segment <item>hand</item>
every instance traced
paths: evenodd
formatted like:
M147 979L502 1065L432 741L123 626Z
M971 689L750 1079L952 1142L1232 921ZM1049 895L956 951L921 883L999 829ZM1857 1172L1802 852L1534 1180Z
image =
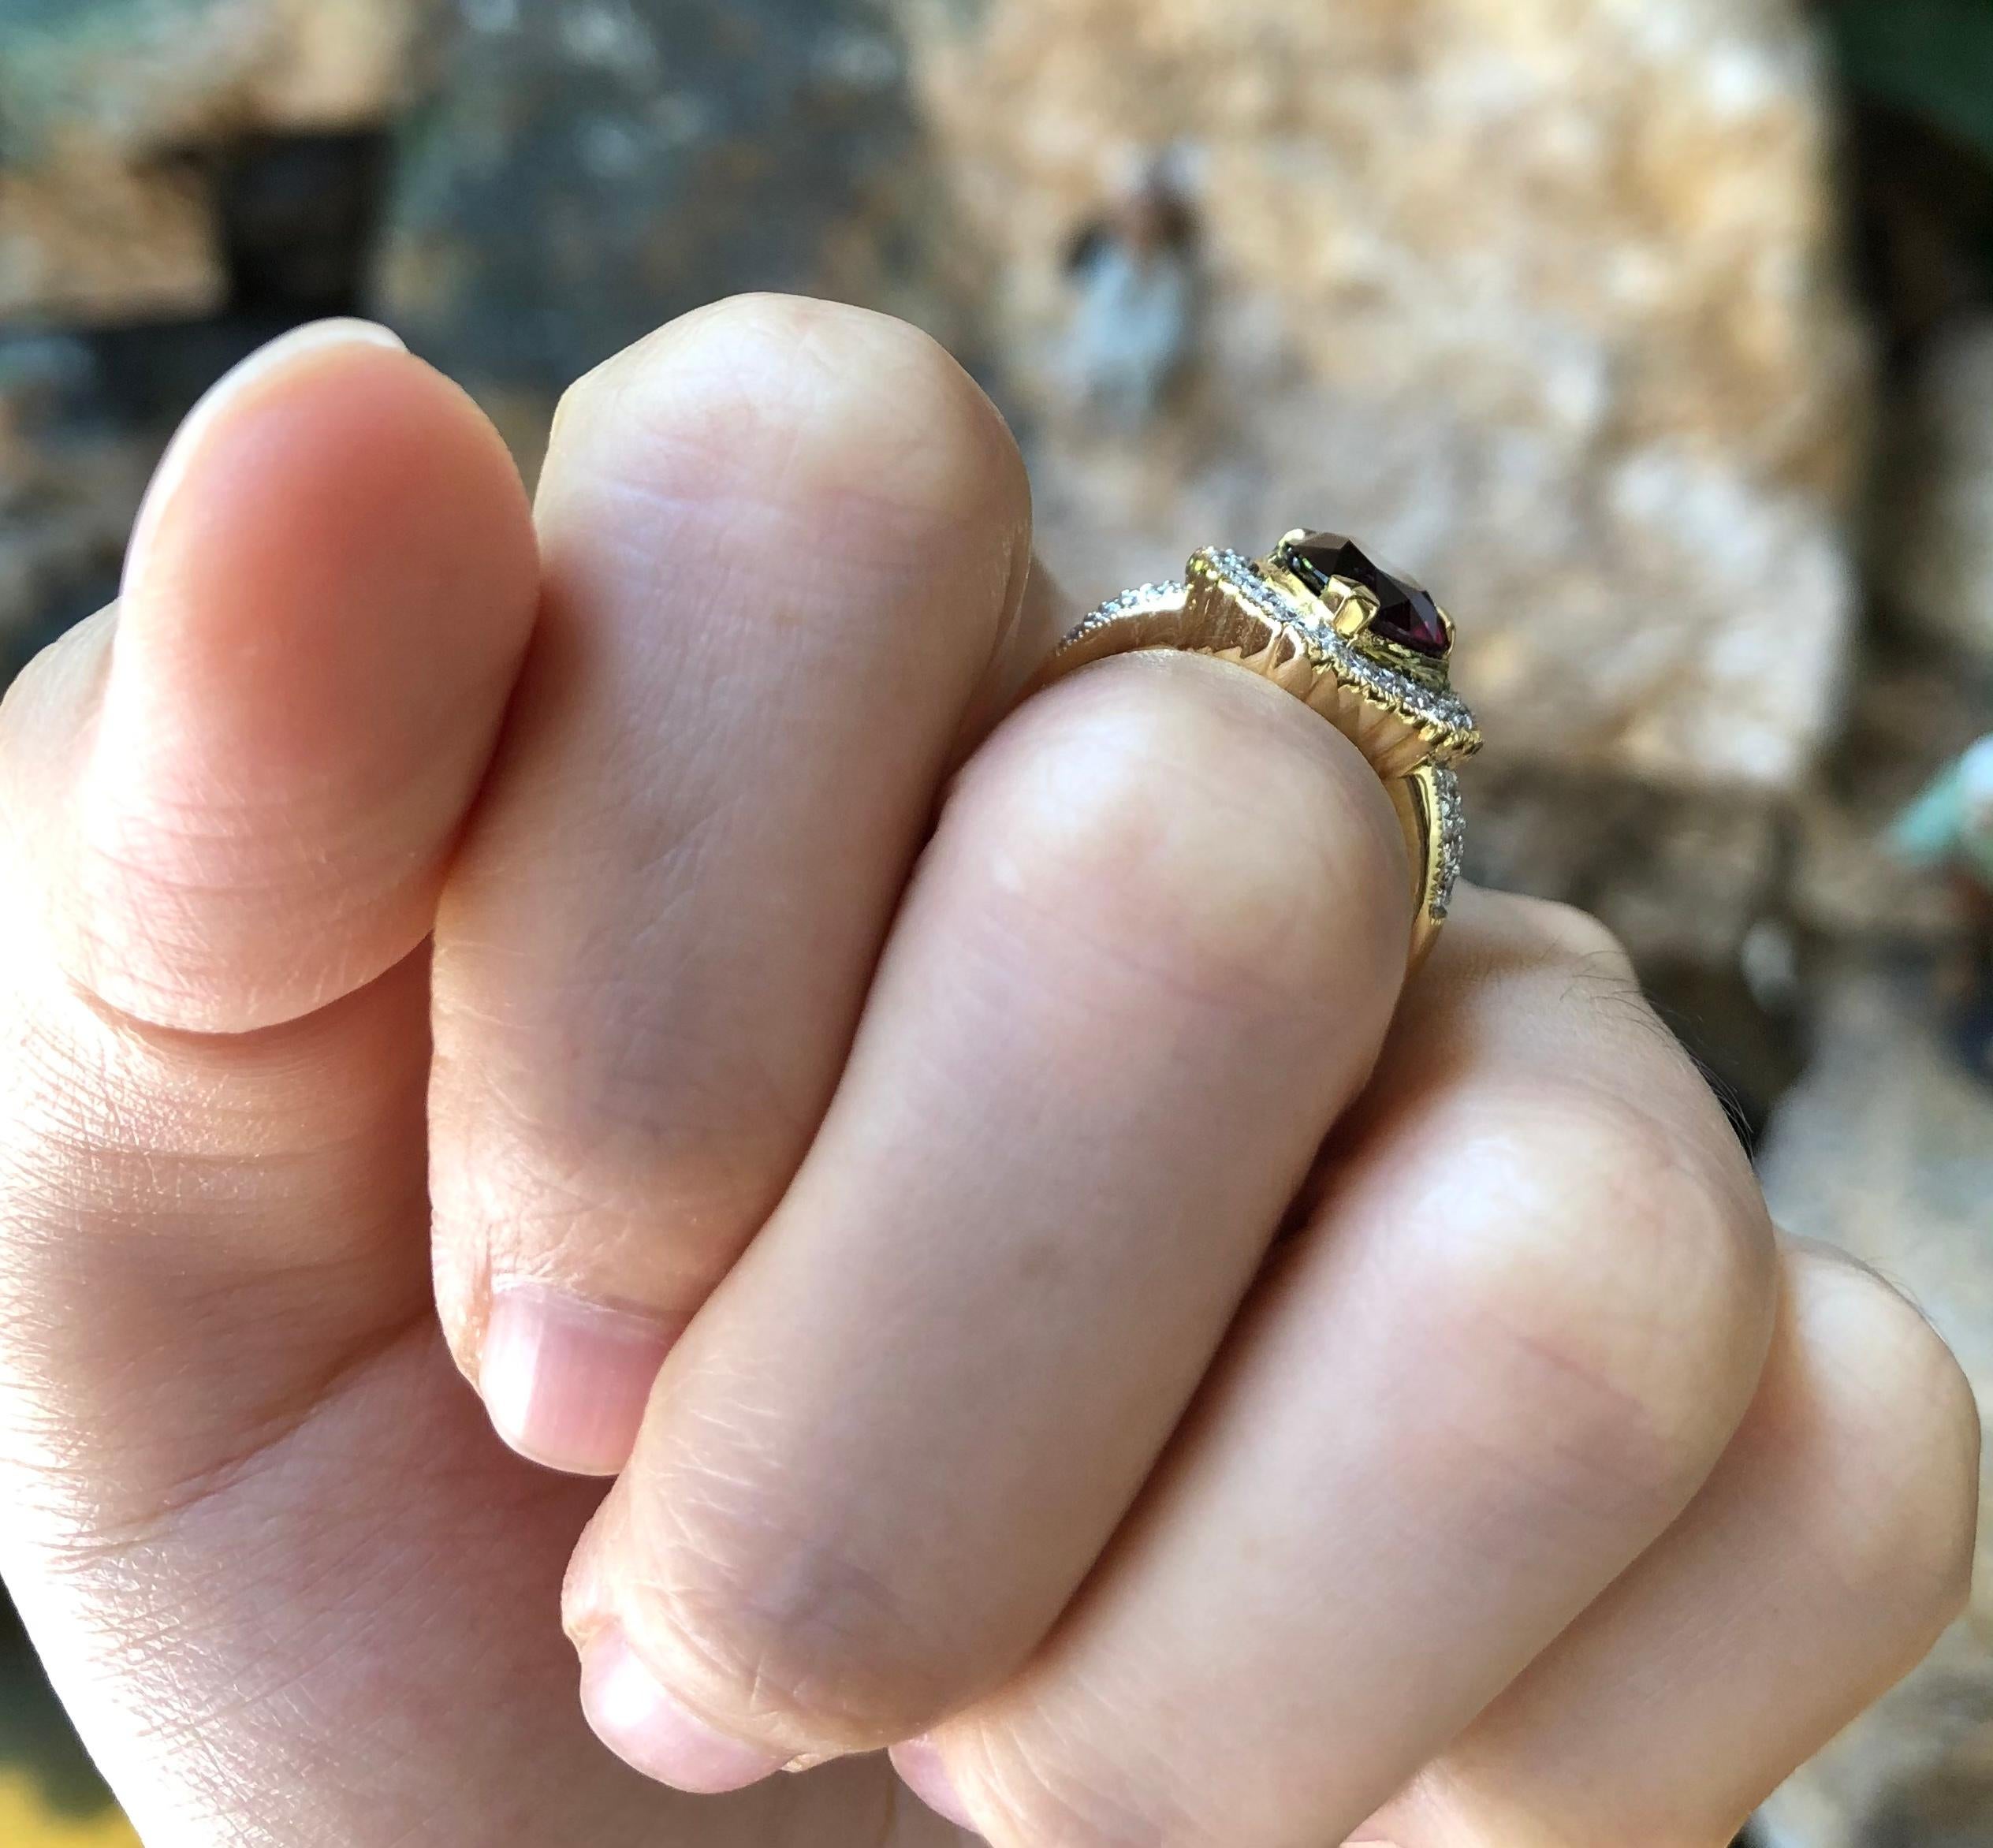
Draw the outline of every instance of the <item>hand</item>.
M1323 1848L1353 1836L1414 1848L1714 1848L1786 1771L1915 1661L1961 1602L1971 1548L1977 1434L1962 1377L1913 1310L1850 1265L1778 1239L1724 1118L1598 926L1552 907L1470 893L1429 967L1404 985L1408 874L1381 786L1328 724L1237 668L1190 658L1127 657L1072 677L1000 724L1062 618L1028 561L1028 499L1016 449L974 387L919 336L857 311L759 299L691 316L585 380L566 403L533 523L497 438L454 388L382 340L335 327L266 353L196 414L149 499L121 602L43 657L0 713L6 1108L0 1123L0 1559L63 1695L151 1843L903 1848L956 1839L868 1754L1003 1848Z

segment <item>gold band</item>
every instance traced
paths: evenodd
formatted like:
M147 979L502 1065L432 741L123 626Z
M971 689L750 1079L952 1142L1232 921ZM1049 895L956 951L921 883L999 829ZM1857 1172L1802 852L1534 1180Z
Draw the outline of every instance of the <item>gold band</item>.
M1384 784L1405 833L1415 911L1408 961L1415 968L1437 940L1459 874L1464 820L1454 764L1481 747L1472 714L1452 692L1445 666L1451 624L1417 587L1380 572L1352 544L1332 535L1296 533L1263 561L1216 549L1193 557L1184 582L1142 586L1100 607L1069 634L1038 679L1043 685L1101 658L1140 650L1169 649L1233 661L1282 687L1327 719L1357 747ZM1388 628L1384 620L1410 594L1423 598L1424 631ZM1416 648L1393 639L1402 632L1419 644ZM1336 573L1317 567L1317 559L1337 565Z

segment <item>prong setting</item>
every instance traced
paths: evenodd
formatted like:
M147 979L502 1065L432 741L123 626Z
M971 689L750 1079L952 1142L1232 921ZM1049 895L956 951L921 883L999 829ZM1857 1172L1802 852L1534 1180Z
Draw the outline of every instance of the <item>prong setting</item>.
M1336 633L1352 640L1369 631L1380 611L1377 599L1345 580L1333 580L1328 592L1322 599Z

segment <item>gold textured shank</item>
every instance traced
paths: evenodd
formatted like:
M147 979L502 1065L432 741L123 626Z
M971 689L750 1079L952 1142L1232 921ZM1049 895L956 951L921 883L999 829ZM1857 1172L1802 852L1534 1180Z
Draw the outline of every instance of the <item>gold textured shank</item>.
M1253 563L1213 550L1191 559L1185 585L1152 587L1096 613L1069 635L1038 679L1043 685L1114 654L1167 649L1231 661L1280 687L1322 716L1354 743L1383 782L1405 835L1415 910L1408 963L1415 968L1429 952L1444 923L1458 863L1458 798L1449 766L1477 751L1482 740L1470 716L1452 696L1444 667L1379 645L1365 653L1361 635L1376 606L1362 587L1338 582L1319 598L1280 568L1278 553Z

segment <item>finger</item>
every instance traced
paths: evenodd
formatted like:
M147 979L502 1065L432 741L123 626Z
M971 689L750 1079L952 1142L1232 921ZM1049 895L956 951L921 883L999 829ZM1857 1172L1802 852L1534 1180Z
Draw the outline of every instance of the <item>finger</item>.
M1362 1835L1406 1848L1473 1848L1491 1841L1532 1848L1608 1842L1630 1848L1723 1848L1776 1785L1922 1658L1967 1597L1973 1559L1980 1433L1969 1384L1949 1353L1917 1311L1863 1269L1818 1250L1791 1245L1783 1252L1782 1313L1763 1384L1734 1443L1684 1517Z
M438 937L433 1123L438 1296L446 1331L507 1438L530 1455L570 1470L613 1472L626 1458L650 1382L670 1342L779 1198L816 1128L846 1052L873 963L961 736L1043 650L1044 601L1026 602L1029 498L1015 446L986 399L925 335L858 310L761 297L694 315L629 352L576 388L564 408L540 497L548 601L494 784L452 884Z
M295 1019L392 968L427 934L443 863L485 764L531 620L537 579L521 487L494 432L456 389L366 323L331 322L303 330L247 362L211 393L178 435L146 499L117 611L58 648L10 705L9 810L26 859L21 891L47 895L48 950L87 990L142 1021L198 1031L241 1031Z
M6 1428L44 1434L60 1481L81 1484L84 1454L137 1504L304 1404L345 1354L422 1310L426 982L415 951L531 617L535 576L523 494L497 438L456 389L378 335L333 326L278 344L225 381L180 434L149 499L122 602L43 655L0 710L0 885L8 941L0 1025L13 1056L0 1064L7 1358L13 1391Z
M1674 1519L1713 1465L1743 1414L1760 1372L1773 1317L1770 1238L1751 1175L1715 1102L1640 1003L1622 960L1551 909L1470 896L1434 963L1408 996L1365 1104L1332 1146L1327 1188L1312 1223L1269 1272L1173 1454L1067 1623L1023 1675L903 1760L915 1780L946 1775L980 1831L1004 1848L1168 1841L1175 1848L1339 1841L1504 1687Z
M1194 1388L1336 1111L1361 1086L1386 1027L1410 933L1402 844L1382 788L1351 745L1285 694L1235 667L1188 658L1134 658L1094 669L1034 702L970 767L888 948L844 1085L781 1209L669 1360L637 1451L572 1578L568 1609L598 1727L641 1769L695 1789L761 1775L799 1755L876 1747L925 1727L1008 1675L1049 1628L1123 1515Z

